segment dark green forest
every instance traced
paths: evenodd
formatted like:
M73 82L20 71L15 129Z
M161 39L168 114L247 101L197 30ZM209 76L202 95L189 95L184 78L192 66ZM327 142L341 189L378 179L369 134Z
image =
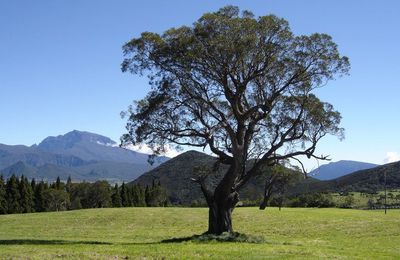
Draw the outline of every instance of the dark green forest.
M0 214L27 213L36 212L59 211L92 208L119 207L148 207L167 206L168 202L166 193L159 182L154 182L150 185L143 186L139 185L128 185L124 183L121 185L116 184L112 186L106 181L97 181L93 183L86 182L76 183L72 183L71 178L64 182L57 178L56 182L50 183L42 181L38 182L33 178L30 182L25 176L17 177L13 175L6 180L0 175Z

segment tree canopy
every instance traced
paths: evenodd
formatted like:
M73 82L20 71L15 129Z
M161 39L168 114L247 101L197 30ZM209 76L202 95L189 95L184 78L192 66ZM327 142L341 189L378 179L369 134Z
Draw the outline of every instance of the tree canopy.
M169 29L162 34L146 32L126 43L123 48L125 58L122 64L122 70L141 75L147 74L152 88L146 97L134 103L128 110L127 134L122 137L122 143L147 144L157 154L164 153L169 145L178 148L184 145L208 148L219 158L219 162L229 165L229 169L214 191L202 187L210 207L216 203L221 207L232 209L238 200L237 193L243 185L265 165L273 165L281 160L303 156L325 159L327 157L315 155L316 144L327 134L343 137L343 130L340 126L341 115L330 104L322 101L312 92L317 88L325 86L328 81L348 73L350 67L348 58L339 54L337 46L329 35L318 33L296 36L291 31L287 21L272 15L256 17L249 11L240 12L238 7L228 6L212 13L206 13L192 25ZM246 162L251 158L255 162L250 166Z

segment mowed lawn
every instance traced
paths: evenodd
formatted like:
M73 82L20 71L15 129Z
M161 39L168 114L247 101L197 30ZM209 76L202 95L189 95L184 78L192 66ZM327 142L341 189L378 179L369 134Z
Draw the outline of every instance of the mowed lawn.
M259 244L224 242L162 242L167 239L187 237L205 232L207 221L207 209L203 208L115 208L113 209L94 209L62 212L4 215L0 215L0 259L16 258L41 259L67 258L84 259L190 259L204 258L211 259L329 259L400 259L400 210L390 210L387 215L380 211L351 210L341 209L285 208L280 211L275 208L267 208L264 212L254 208L237 208L234 212L234 227L237 232L264 237L266 242Z

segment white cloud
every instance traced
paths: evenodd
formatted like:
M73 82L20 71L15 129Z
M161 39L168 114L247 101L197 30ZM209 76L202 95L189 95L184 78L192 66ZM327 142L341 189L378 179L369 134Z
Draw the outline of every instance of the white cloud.
M388 152L387 151L386 156L384 160L384 163L389 163L393 162L400 161L400 154L396 152Z
M114 147L115 146L119 146L117 144L113 143L105 143L98 141L95 142L100 145Z
M151 149L146 145L127 145L123 147L126 149L127 149L142 153L147 154L151 154L153 153ZM172 158L182 153L180 152L179 152L174 149L169 147L168 149L167 147L167 151L165 155L166 156Z

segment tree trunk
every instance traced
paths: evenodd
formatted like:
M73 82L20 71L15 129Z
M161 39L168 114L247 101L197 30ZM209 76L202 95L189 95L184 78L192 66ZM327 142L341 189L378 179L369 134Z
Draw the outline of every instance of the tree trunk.
M209 203L209 225L207 233L212 234L219 235L225 232L233 233L232 220L232 213L235 207L237 202L239 201L237 193L232 193L226 199L220 200L213 200L212 203Z
M233 208L229 208L221 207L216 204L213 205L213 206L209 208L209 221L208 234L212 234L219 235L223 233L223 232L227 232L231 233L233 232L231 215L233 210Z
M219 235L225 232L233 233L232 220L232 212L236 205L239 200L239 195L236 190L233 189L235 177L238 175L235 171L235 167L231 166L227 172L224 177L217 186L213 193L208 189L204 181L204 178L194 179L199 183L208 205L209 209L209 223L208 230L206 233L210 234Z

